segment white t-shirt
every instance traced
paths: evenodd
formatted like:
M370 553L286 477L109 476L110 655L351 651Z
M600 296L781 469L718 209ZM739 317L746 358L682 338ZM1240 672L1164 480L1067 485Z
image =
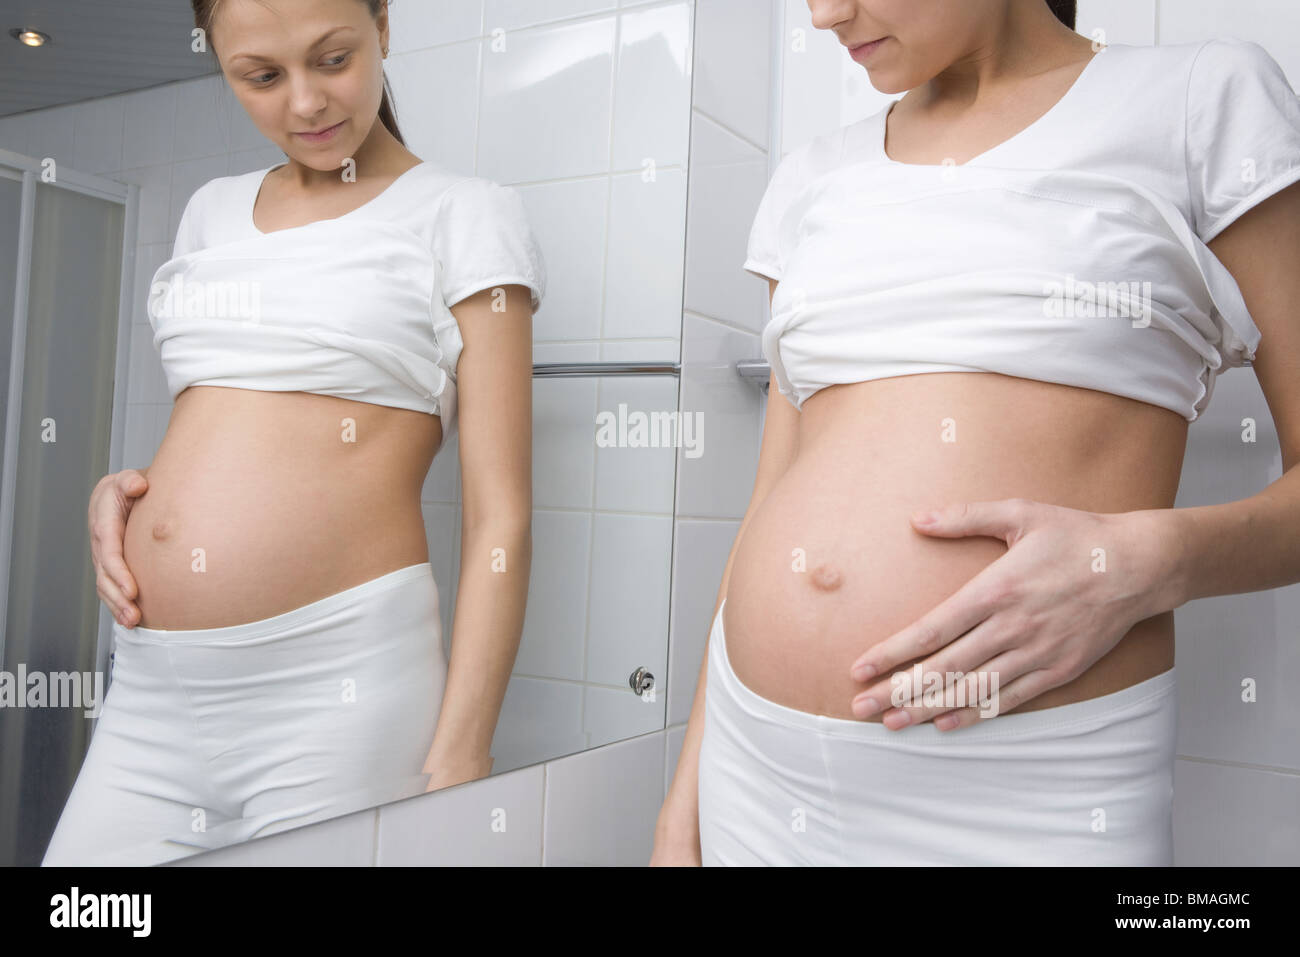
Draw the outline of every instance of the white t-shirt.
M806 143L783 159L766 190L752 227L744 269L780 280L762 340L780 390L797 406L826 385L925 372L964 371L991 372L1100 390L1172 409L1193 422L1208 404L1217 372L1252 361L1260 336L1234 279L1205 245L1249 209L1300 179L1300 103L1277 63L1253 41L1212 40L1201 43L1146 47L1112 44L1095 55L1063 98L1033 125L961 166L922 166L894 162L884 152L886 110Z
M270 168L216 179L199 188L189 200L180 223L172 258L156 272L151 289L150 317L172 399L192 384L274 391L306 391L440 415L445 442L456 427L456 365L464 343L450 307L479 290L512 284L528 286L534 310L545 294L545 265L516 191L478 177L463 177L425 161L403 173L377 197L342 216L264 234L253 222L254 202Z

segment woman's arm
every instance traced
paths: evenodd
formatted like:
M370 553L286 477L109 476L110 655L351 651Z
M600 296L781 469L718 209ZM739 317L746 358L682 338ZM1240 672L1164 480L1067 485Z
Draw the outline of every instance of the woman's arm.
M698 823L698 759L704 724L708 645L708 637L697 681L697 689L673 780L658 818L654 852L650 864L700 863ZM769 379L768 399L760 453L752 495L725 566L714 607L714 619L725 597L734 556L750 519L775 483L786 471L796 455L799 413L789 401L779 393L774 374ZM778 282L769 278L770 297L774 294Z
M1300 460L1300 306L1300 192L1300 184L1294 184L1259 204L1218 235L1208 246L1238 281L1244 300L1262 335L1253 368L1263 391L1278 434L1284 475L1252 497L1228 503L1167 511L1179 557L1179 604L1197 598L1270 589L1300 582L1300 469L1294 468Z
M490 747L521 638L531 563L532 313L530 291L520 284L482 290L451 308L465 342L457 364L459 451L462 482L462 551L447 681L433 744L423 771L430 774L429 790L483 777L491 771Z

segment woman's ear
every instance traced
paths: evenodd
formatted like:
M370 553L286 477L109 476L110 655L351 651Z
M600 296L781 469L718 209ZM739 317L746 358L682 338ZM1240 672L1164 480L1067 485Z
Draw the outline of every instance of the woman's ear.
M381 50L386 58L390 48L389 37L389 28L388 3L385 1L376 20L376 24L379 32L379 41Z

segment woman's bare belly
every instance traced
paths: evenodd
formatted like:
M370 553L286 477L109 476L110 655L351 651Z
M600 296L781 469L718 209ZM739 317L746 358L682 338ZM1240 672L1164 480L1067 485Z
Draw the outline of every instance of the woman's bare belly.
M280 614L408 565L429 561L419 492L441 439L441 421L430 414L303 392L273 392L202 386L188 388L177 397L165 437L148 472L148 491L134 503L125 528L124 559L139 587L140 626L167 630L212 628L250 622Z
M1169 410L1101 392L988 373L930 373L828 387L806 400L800 414L797 456L750 518L732 561L723 613L729 659L739 679L757 694L797 710L856 720L849 703L870 685L850 678L849 667L864 651L917 621L1008 550L1003 541L986 537L942 539L913 530L908 515L920 509L964 502L1021 498L1100 513L1173 507L1186 441L1186 419ZM1009 711L1033 711L1111 693L1170 669L1175 661L1172 611L1143 620L1084 674ZM839 586L828 591L809 580L820 565L839 575ZM956 442L942 442L945 419L952 419ZM802 549L807 573L794 572L795 549ZM897 665L894 671L910 668L919 658Z

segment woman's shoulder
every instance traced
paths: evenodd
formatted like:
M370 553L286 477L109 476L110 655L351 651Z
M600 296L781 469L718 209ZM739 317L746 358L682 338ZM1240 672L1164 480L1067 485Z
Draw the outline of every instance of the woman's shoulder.
M429 171L427 179L431 202L425 209L433 211L433 228L444 240L454 243L470 235L508 231L529 232L529 218L523 199L515 188L481 176L457 174L438 168Z

